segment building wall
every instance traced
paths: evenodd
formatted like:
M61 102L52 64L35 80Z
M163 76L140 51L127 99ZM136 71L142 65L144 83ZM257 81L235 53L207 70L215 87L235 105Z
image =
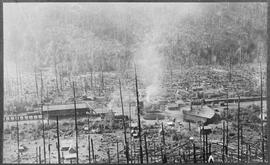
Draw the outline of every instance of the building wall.
M183 115L185 121L191 121L189 122L199 123L200 122L205 123L207 120L208 119L200 116L198 116L186 114Z
M71 109L67 110L53 110L46 112L45 110L44 115L48 115L50 116L46 116L50 118L53 117L57 117L55 116L63 117L74 116L75 111L74 109ZM87 109L78 109L77 111L77 115L79 116L86 115L86 112L90 111Z

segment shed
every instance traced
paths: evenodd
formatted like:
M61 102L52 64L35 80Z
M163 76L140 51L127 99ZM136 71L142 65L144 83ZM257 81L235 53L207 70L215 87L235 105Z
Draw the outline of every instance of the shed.
M74 104L61 104L59 105L44 105L43 107L43 111L44 115L48 118L56 118L56 116L63 117L73 117L74 115L75 109ZM78 116L82 116L87 115L87 111L89 113L91 110L93 113L93 109L88 104L84 103L77 103L76 106L77 114Z

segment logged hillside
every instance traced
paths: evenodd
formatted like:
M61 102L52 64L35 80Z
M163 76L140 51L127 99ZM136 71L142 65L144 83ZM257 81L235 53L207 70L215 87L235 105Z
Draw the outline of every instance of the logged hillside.
M134 61L143 57L152 58L152 54L158 54L164 68L170 68L182 65L200 65L211 64L226 65L231 61L232 65L242 63L253 63L261 54L265 59L266 47L266 4L261 3L205 4L185 4L180 3L172 5L157 4L145 9L143 4L126 5L122 4L84 4L62 5L39 4L26 11L23 5L18 6L7 3L4 7L8 9L4 16L5 42L4 48L5 60L17 62L20 67L29 70L40 67L54 67L56 73L65 75L95 71L124 71L133 66ZM173 10L174 7L182 10ZM8 11L17 11L16 14Z

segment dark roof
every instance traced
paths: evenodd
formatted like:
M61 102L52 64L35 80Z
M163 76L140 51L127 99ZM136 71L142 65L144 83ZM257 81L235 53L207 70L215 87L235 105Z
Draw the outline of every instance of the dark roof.
M63 104L61 105L44 105L43 108L44 111L48 111L63 110L67 110L74 109L74 104ZM80 104L76 104L76 109L78 110L85 109L89 109L90 107L85 103L78 103Z
M209 107L204 105L205 106L200 107L202 106L193 106L191 111L190 108L188 110L184 110L185 112L183 113L186 113L190 115L199 116L201 117L210 119L211 118L215 115L215 113L213 109Z

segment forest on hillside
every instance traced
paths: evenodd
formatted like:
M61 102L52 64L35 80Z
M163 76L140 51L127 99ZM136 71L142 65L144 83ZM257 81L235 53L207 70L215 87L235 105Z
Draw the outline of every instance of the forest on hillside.
M50 67L63 74L71 74L86 73L92 71L119 71L123 72L133 67L133 64L148 61L146 65L160 63L167 68L179 66L208 65L228 65L230 60L232 64L251 63L258 61L259 57L265 58L266 50L266 3L195 3L187 4L181 3L155 4L150 6L140 3L108 3L48 4L35 4L29 9L29 4L4 4L4 55L5 61L11 61L18 64L25 70L33 70L37 68Z

